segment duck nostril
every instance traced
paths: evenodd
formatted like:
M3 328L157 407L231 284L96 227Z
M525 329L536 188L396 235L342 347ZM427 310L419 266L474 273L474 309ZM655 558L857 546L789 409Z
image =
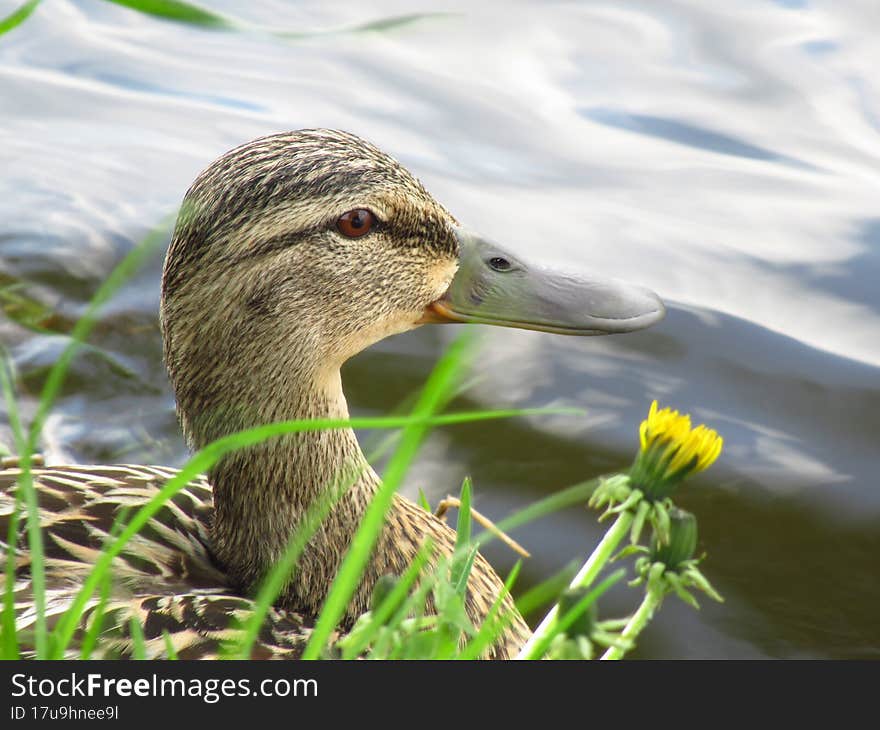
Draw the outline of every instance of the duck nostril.
M492 257L488 262L489 266L494 270L499 272L503 272L508 271L511 267L511 263L506 259L502 257Z

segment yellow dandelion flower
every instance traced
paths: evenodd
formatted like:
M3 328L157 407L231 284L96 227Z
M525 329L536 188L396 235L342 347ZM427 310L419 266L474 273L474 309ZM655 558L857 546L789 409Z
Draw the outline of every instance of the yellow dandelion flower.
M690 416L669 408L659 409L656 399L651 405L647 419L642 422L640 428L640 451L630 473L631 482L651 498L661 498L669 495L676 484L688 474L705 470L718 458L723 446L723 439L712 429L702 424L693 428Z

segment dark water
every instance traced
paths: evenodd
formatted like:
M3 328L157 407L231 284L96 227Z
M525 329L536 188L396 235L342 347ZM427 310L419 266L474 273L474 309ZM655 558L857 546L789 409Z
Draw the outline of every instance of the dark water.
M480 407L574 405L589 410L584 419L558 416L445 429L432 436L406 486L411 497L421 485L434 502L473 475L478 509L496 518L564 486L628 464L636 444L636 429L653 397L715 425L727 441L718 465L683 490L680 502L699 516L706 572L728 601L694 612L670 598L638 649L642 657L877 657L880 652L880 488L876 476L880 422L880 103L878 93L880 6L872 2L614 3L445 3L444 14L379 32L318 35L293 42L258 33L213 33L161 22L101 2L56 0L0 41L0 290L4 308L0 336L15 358L26 413L90 295L127 250L176 205L196 173L225 149L262 134L309 125L355 130L400 158L459 219L531 259L594 270L646 284L672 304L668 318L654 329L625 337L584 339L484 328L477 380L461 404ZM159 258L109 303L87 351L78 358L46 429L43 447L50 461L181 463L185 458L162 365L157 319ZM383 343L348 363L343 377L354 413L386 413L418 388L454 328L425 328ZM413 3L213 3L213 8L294 31L329 30L413 12ZM527 585L586 555L600 533L593 514L575 508L523 528L515 536L535 553L523 570ZM608 614L631 609L636 595L619 590L602 608ZM513 556L494 546L488 556L504 571ZM36 322L58 335L23 326ZM18 4L0 1L0 15Z

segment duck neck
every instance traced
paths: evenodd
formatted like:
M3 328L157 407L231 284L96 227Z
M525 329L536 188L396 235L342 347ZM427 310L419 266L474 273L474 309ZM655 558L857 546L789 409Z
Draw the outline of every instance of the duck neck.
M293 583L291 602L312 609L326 589L379 482L378 478L367 462L354 433L349 427L284 435L226 456L208 474L214 490L215 514L212 530L213 549L217 558L238 587L251 590L276 562L304 521L328 504L327 500L338 499L298 561L297 578ZM260 423L299 419L347 419L349 415L338 369L328 375L311 379L310 387L301 389L285 400L285 408L279 409L267 404L258 418Z

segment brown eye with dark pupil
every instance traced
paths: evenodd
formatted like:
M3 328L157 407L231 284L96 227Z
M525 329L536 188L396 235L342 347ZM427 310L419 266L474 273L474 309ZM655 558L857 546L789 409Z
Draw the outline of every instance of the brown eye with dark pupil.
M366 209L354 209L343 214L337 221L337 229L345 236L351 238L356 238L366 235L372 228L376 220L374 214L370 211Z

